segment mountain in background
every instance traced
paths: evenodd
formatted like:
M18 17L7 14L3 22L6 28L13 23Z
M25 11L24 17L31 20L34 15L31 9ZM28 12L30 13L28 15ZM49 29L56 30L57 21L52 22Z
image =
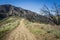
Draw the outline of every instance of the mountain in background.
M25 18L29 20L29 21L38 22L47 23L51 23L51 21L46 17L38 14L29 10L24 9L20 7L16 7L12 5L8 4L4 4L6 5L0 5L0 19L1 19L11 16L17 16Z
M51 24L53 23L49 20L50 19L37 13L33 12L29 10L24 9L20 7L16 7L12 5L8 4L4 4L6 5L0 5L0 40L60 40L60 26L56 25L49 25ZM50 23L50 24L46 24L46 23Z

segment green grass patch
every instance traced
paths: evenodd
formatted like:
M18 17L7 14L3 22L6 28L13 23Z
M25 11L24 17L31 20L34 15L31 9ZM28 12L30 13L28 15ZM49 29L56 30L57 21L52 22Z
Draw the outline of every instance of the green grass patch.
M41 34L45 34L47 32L45 31L44 30L34 26L34 23L27 20L25 22L26 27L31 31L29 32L33 32L31 33L39 35Z
M52 33L57 37L55 38L60 38L60 30L52 30Z
M31 28L30 31L35 34L39 35L40 34L45 34L47 32L43 30L38 28Z
M0 38L2 34L2 37L6 31L9 31L13 29L19 25L20 19L18 18L12 17L10 17L4 21L3 20L0 24Z

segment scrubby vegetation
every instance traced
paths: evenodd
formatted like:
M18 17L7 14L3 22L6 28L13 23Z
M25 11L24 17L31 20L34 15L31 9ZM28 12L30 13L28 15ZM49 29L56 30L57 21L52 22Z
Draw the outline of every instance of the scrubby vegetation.
M22 37L21 38L22 38L22 40L23 40L23 37L30 40L29 38L29 34L30 34L30 38L32 34L34 34L37 40L60 40L60 15L58 11L60 11L60 10L58 10L58 7L56 6L56 4L54 6L56 10L55 10L55 12L57 15L54 15L52 14L53 12L51 12L51 10L47 6L44 6L46 8L46 10L44 9L42 10L45 15L40 15L31 11L20 8L11 5L2 5L4 9L5 8L6 9L6 12L8 12L8 13L5 13L5 10L3 10L4 12L1 12L2 9L0 10L0 14L1 16L0 16L1 19L3 17L3 19L2 20L0 20L0 38L2 38L4 35L7 34L7 32L10 32L12 30L13 31L13 29L15 29L16 27L18 27L17 30L18 30L18 32L17 31L16 32L14 30L15 34L16 34L16 32L17 32L17 34L19 34L19 32L21 32L20 34L21 34ZM8 10L11 11L11 13L7 11L7 8L5 8L5 6L8 7ZM23 20L21 20L21 22L20 22L20 19L23 19ZM20 29L20 26L21 26L21 29ZM18 25L19 25L19 28ZM19 16L17 17L17 16ZM4 18L4 17L6 17ZM22 23L20 24L20 23ZM49 24L49 23L51 23ZM51 24L53 24L51 25ZM30 29L28 30L28 29ZM19 31L19 30L21 30ZM31 33L33 33L31 34ZM21 10L20 10L21 9ZM19 22L20 22L20 23ZM53 25L54 24L54 25ZM24 29L25 29L25 30ZM27 29L27 30L26 29ZM13 32L12 32L13 33ZM29 32L29 33L28 32ZM11 34L10 34L11 35ZM15 35L16 36L16 35ZM19 35L18 35L19 36ZM32 36L33 37L33 36ZM35 38L34 38L35 39ZM4 39L3 39L4 40ZM25 40L25 39L24 40Z
M60 6L58 4L54 3L53 7L51 8L45 5L44 6L41 10L43 15L46 17L52 22L57 25L60 25Z
M31 33L32 31L33 35L34 33L37 39L38 40L60 40L60 27L56 25L45 24L41 23L42 24L38 23L34 22L34 23L27 20L25 20L24 23L26 26L30 31Z
M25 27L28 28L31 33L34 34L37 39L38 40L60 40L60 27L56 25L45 24L41 23L42 24L35 22L31 22L28 20L24 18L22 19L24 19L23 24L25 24ZM14 29L17 25L18 27L19 22L21 18L17 17L18 18L12 17L8 17L10 18L4 19L6 20L0 23L1 25L0 29L1 27L0 32L0 38L3 37L3 36L6 32L7 31ZM21 31L22 31L22 30L21 29ZM2 34L2 35L1 36L1 34Z
M10 17L5 19L1 21L0 22L0 37L4 35L7 31L9 31L13 29L17 26L18 26L20 19L14 17ZM3 22L2 23L2 21L3 21Z

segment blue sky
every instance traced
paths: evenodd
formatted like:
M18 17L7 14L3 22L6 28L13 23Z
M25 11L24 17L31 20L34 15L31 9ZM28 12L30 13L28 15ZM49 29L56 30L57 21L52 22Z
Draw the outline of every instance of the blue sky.
M18 7L22 7L22 8L30 10L35 12L39 12L40 8L44 5L42 4L46 4L48 6L52 6L53 2L55 2L59 4L60 4L60 0L0 0L0 5L5 4L10 4L14 5Z

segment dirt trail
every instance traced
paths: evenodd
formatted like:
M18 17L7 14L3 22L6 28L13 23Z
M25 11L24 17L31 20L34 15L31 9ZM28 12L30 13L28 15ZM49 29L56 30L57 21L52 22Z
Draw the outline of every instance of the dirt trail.
M12 31L3 37L1 40L36 40L35 36L31 33L30 34L29 30L25 27L24 20L23 18L20 22L20 25Z

